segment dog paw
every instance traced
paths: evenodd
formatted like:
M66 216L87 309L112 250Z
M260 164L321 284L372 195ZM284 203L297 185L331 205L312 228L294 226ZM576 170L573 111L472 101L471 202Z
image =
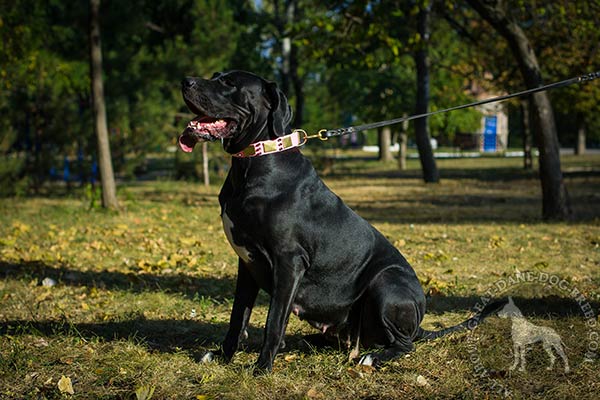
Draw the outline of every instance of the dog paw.
M370 354L368 354L364 356L359 360L358 365L370 366L374 366L376 359Z
M211 351L207 351L200 359L200 363L210 363L214 361L215 359L215 354Z

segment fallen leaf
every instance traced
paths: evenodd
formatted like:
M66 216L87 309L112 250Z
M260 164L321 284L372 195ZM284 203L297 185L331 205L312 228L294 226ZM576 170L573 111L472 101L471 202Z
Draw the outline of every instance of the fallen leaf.
M154 392L155 388L155 386L144 385L136 389L135 393L136 395L136 399L139 400L149 400L152 396Z
M57 385L61 393L67 393L72 395L75 393L74 392L71 379L62 375Z
M47 277L42 280L42 286L47 287L52 287L56 285L57 284L56 280L55 280L51 278Z
M306 395L308 398L315 399L321 399L325 397L324 394L318 391L313 387L311 387L308 391Z
M297 357L297 355L295 354L287 354L286 356L285 354L284 360L288 362L290 362L296 359Z
M429 387L431 386L429 382L424 376L420 375L418 375L416 379L416 382L418 386L425 387Z
M34 346L39 348L44 347L48 347L49 345L49 344L45 338L37 338L33 343Z
M355 367L358 369L358 370L366 374L372 374L376 370L374 366L360 364Z
M64 364L69 365L73 364L73 359L70 357L61 357L59 360L60 362Z
M348 370L347 370L350 376L355 379L362 378L364 377L364 374L361 372L353 368L348 368Z

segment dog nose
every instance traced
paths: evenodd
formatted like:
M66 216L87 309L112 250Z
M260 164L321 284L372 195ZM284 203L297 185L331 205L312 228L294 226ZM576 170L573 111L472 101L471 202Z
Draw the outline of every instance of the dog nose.
M196 81L194 78L190 77L186 77L182 82L182 86L185 88L190 88L196 85Z

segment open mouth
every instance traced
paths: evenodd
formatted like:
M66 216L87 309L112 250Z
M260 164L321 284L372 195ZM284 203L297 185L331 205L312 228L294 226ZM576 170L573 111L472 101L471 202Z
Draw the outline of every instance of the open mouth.
M188 153L193 151L195 144L201 141L212 141L229 137L232 131L236 127L236 122L230 119L220 119L207 116L198 116L189 122L185 130L179 138L178 142L180 147L183 151Z

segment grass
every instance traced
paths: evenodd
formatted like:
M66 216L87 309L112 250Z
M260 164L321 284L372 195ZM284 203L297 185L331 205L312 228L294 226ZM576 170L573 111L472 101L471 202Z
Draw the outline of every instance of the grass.
M510 285L498 295L511 295L530 322L557 330L565 344L572 371L565 375L560 357L552 371L545 371L549 358L539 345L531 346L526 372L508 370L512 360L511 321L492 316L472 333L460 333L416 346L416 351L375 371L348 363L346 350L310 348L301 337L315 331L295 317L290 318L285 351L277 356L273 374L254 378L250 367L257 357L269 298L261 294L251 320L250 338L230 364L198 362L204 351L218 347L227 329L235 282L236 259L221 229L217 197L219 187L179 182L124 183L118 191L124 210L117 214L90 208L85 195L0 199L0 398L14 399L107 398L150 398L302 399L485 398L498 396L497 387L510 391L515 398L595 398L600 391L599 361L583 362L593 330L570 293L539 281ZM563 223L542 223L540 189L534 173L521 171L519 159L438 160L443 180L439 185L423 185L416 161L409 160L409 171L397 171L395 166L357 157L334 161L325 182L354 209L381 230L412 264L430 298L424 328L435 329L464 320L485 291L519 273L546 274L564 278L569 289L577 288L597 313L600 300L599 156L564 157L565 178L575 211L574 221ZM58 384L63 376L71 380L74 395L61 392ZM492 378L477 377L476 362L480 362ZM45 278L52 279L57 285L43 286Z

